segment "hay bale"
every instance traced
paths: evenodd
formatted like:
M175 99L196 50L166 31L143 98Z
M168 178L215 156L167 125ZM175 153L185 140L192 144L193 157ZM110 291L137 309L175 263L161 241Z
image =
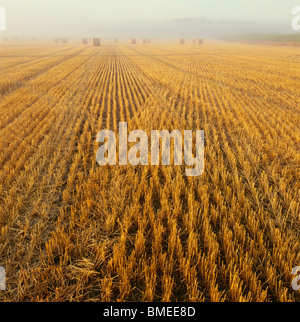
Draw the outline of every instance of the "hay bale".
M116 37L114 40L114 43L118 43L118 39Z
M88 39L87 38L83 38L82 40L82 44L86 45L87 43L88 45Z
M144 45L145 44L147 43L147 39L143 39L142 41Z
M183 38L181 38L179 42L181 44L185 44L185 39Z
M131 39L131 44L136 44L136 39L134 38Z
M68 42L68 39L67 38L63 38L62 42L65 44L69 43Z
M93 45L96 46L101 46L101 42L100 38L93 38Z
M198 44L203 44L203 39L202 38L198 38Z

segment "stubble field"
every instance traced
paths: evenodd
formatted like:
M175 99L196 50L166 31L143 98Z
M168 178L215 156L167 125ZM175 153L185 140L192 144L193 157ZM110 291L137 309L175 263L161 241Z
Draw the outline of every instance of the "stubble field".
M0 48L0 265L6 268L6 291L0 291L0 301L300 301L299 291L292 290L292 268L300 265L300 171L300 87L299 48L290 47L260 46L210 42L203 45L154 42L146 45L121 42L117 44L104 43L101 47L77 44L1 43ZM205 171L200 177L185 177L184 166L98 166L95 157L100 144L96 142L97 133L104 129L118 130L118 121L127 121L129 130L205 130Z

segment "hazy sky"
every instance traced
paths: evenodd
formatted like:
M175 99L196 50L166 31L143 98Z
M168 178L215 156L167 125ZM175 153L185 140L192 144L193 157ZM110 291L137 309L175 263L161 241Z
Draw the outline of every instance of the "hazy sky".
M61 30L79 32L83 32L90 31L101 26L108 26L125 23L141 23L191 17L199 18L200 17L212 20L224 20L255 21L269 23L289 23L292 19L291 11L294 6L300 5L300 0L0 0L0 6L5 7L7 12L7 32L40 33L46 33L52 35L59 33Z

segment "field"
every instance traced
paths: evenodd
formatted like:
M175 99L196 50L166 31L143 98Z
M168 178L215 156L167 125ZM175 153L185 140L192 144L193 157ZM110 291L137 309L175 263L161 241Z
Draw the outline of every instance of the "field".
M241 42L258 43L271 45L272 44L276 45L295 46L300 46L300 33L295 33L293 34L285 34L287 35L281 34L250 34L244 35L246 34L236 35L226 36L225 35L224 40L236 41Z
M281 301L300 301L300 293L291 288L293 266L300 266L300 152L300 67L299 48L208 42L201 46L189 43L182 45L175 41L131 45L130 41L114 44L104 42L100 48L78 43L59 44L43 43L0 43L0 265L6 268L6 291L0 291L0 301ZM117 131L118 121L127 121L129 130L201 130L205 130L205 171L200 177L185 177L184 166L99 166L96 161L96 154L100 144L96 142L97 133L105 128Z

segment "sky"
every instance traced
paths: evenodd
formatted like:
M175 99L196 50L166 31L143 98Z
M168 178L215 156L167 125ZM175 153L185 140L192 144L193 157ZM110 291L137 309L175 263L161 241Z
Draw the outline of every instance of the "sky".
M188 18L205 18L211 20L227 20L252 22L289 24L293 17L291 13L293 7L300 6L300 0L0 0L0 7L6 8L7 33L14 33L56 35L62 33L69 34L92 33L96 28L108 29L112 27L116 28L129 24L138 26L142 24L160 22L168 20Z

